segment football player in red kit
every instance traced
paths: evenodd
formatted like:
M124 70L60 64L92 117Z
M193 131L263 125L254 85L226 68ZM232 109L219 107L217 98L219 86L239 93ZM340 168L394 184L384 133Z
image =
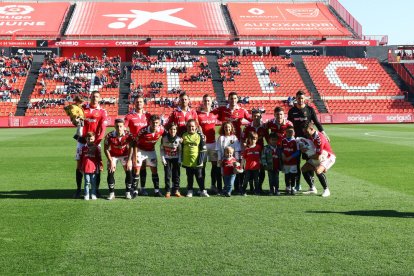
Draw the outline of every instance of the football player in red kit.
M247 110L241 107L237 104L238 100L238 96L236 92L231 92L228 96L228 105L219 107L211 112L218 115L218 119L222 122L229 121L234 125L237 137L240 141L241 137L241 130L242 120L245 119L251 122L251 117Z
M76 155L75 159L77 160L76 177L77 190L74 196L75 198L79 198L81 194L81 188L83 175L80 168L81 164L80 160L80 156L82 147L86 144L86 134L89 132L93 132L95 135L95 144L99 147L100 142L104 138L107 122L107 114L105 110L100 107L99 102L101 98L100 92L94 90L91 94L89 103L82 106L84 113L84 123L83 130L81 135L78 139ZM96 193L97 197L100 197L99 189L100 179L100 173L98 173L96 178Z
M143 95L138 95L135 100L134 105L134 109L125 116L125 125L129 130L133 137L136 137L141 129L147 127L149 118L150 118L151 114L145 111L144 108L145 104ZM146 181L146 165L142 166L138 176L135 175L135 171L133 171L133 186L134 190L137 190L138 183L137 182L138 178L140 181L141 187L145 187ZM132 163L133 161L133 166L137 167L136 152L133 155ZM147 195L144 188L144 194L142 195ZM133 198L137 194L133 193Z
M131 151L131 155L136 151L137 165L135 169L136 176L140 170L141 166L143 166L143 162L146 161L146 165L150 167L152 174L152 179L154 187L155 196L163 196L159 188L159 178L157 170L157 158L155 149L155 145L165 132L164 127L160 125L160 117L157 115L151 115L149 122L149 126L142 128L135 139L135 150ZM141 187L141 192L143 195L146 187ZM134 194L138 194L138 191L134 189Z
M177 135L181 137L183 133L187 131L186 123L191 119L197 120L196 121L198 126L198 117L197 112L189 107L189 96L184 92L179 95L179 106L174 110L173 110L168 119L166 127L169 128L170 125L174 123L178 126L178 131Z
M327 137L323 133L318 131L314 124L311 121L305 124L303 129L305 134L313 143L315 147L315 153L313 156L309 156L309 158L305 164L301 168L303 175L310 188L307 194L316 194L317 191L314 185L314 180L312 176L312 172L315 172L324 190L321 197L326 197L330 196L330 191L328 185L328 181L325 174L334 164L336 160L336 156L333 152Z
M212 98L207 94L203 96L203 103L201 107L197 112L198 116L198 121L203 133L205 136L205 141L207 149L206 159L212 163L211 174L211 191L214 193L221 193L222 187L221 168L217 167L218 155L216 148L215 129L218 115L212 113ZM203 171L203 176L205 179L206 172L204 166ZM205 160L204 165L205 166L207 160Z
M114 175L116 170L117 163L120 162L125 170L126 199L131 199L132 173L132 160L129 159L131 146L133 139L131 134L125 128L124 119L115 119L115 130L111 131L105 136L104 145L104 152L106 156L108 161L107 166L108 173L107 180L109 191L108 201L115 198L115 179Z
M265 125L269 130L270 133L276 133L278 137L278 139L277 146L280 148L283 138L285 138L286 129L289 127L293 126L293 123L286 119L285 120L285 116L284 109L281 107L276 107L274 110L274 118L270 120L267 121Z

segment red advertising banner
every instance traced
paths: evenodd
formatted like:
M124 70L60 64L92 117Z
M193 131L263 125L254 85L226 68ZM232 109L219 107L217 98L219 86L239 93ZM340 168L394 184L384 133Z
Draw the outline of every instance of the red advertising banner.
M36 41L18 40L0 40L0 47L36 47Z
M214 2L197 3L193 2L161 3L154 2L148 3L107 2L103 3L91 2L78 2L66 33L67 36L138 36L136 35L148 36L229 36L230 33L225 22L226 22L221 9L220 3Z
M350 32L345 28L341 24L329 10L327 6L321 3L227 3L231 18L238 34L250 36L316 36L351 36Z
M225 39L226 40L153 40L149 41L145 40L73 40L51 41L47 42L49 47L190 47L194 48L199 47L261 47L259 46L268 47L272 46L275 47L301 47L324 46L377 46L378 42L374 40L328 40L324 41L316 40L243 40L237 41Z
M364 124L387 123L414 123L414 113L406 113L404 114L319 114L319 120L324 124ZM16 128L57 127L73 127L73 126L70 120L67 116L45 117L41 116L31 117L16 117L0 117L0 128ZM113 127L113 123L117 117L113 116L108 118L108 125ZM264 122L265 121L274 117L270 114L265 114L263 117Z
M9 35L14 37L19 36L55 36L59 34L61 25L68 10L70 3L59 2L61 3L54 2L42 3L30 3L18 2L14 3L8 2L0 3L0 35ZM17 45L20 46L28 46L26 45Z
M17 116L11 117L0 117L0 127L19 127L26 128L47 127L74 127L69 117L65 116L21 116L23 117ZM119 117L111 116L113 117L108 117L108 125L113 126L114 120Z
M410 113L400 114L365 114L333 114L332 115L326 114L320 114L319 117L321 122L327 124L359 124L382 123L414 123L414 114Z

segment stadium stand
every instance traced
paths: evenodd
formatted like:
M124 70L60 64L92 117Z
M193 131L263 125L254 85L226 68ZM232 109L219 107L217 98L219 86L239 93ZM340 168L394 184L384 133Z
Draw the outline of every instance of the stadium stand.
M414 78L414 63L407 63L405 64L404 65Z
M411 112L412 107L409 103L404 101L404 95L387 73L384 70L376 59L355 59L343 57L320 57L309 56L303 58L306 67L309 72L316 87L327 105L329 113L380 113L403 112Z
M29 70L33 61L33 56L19 55L8 57L3 54L0 58L0 116L5 116L14 115L18 103L26 81Z
M119 93L120 67L120 61L119 57L100 59L89 57L85 54L78 56L71 59L62 57L56 58L46 58L40 70L38 81L31 96L26 115L33 116L65 116L63 106L68 103L72 103L73 99L76 95L83 97L88 97L91 92L96 90L101 92L102 101L101 106L106 109L109 115L118 115L117 101Z
M133 59L131 77L132 81L131 86L131 92L129 97L130 105L130 109L134 108L132 104L135 98L138 94L142 94L146 98L147 104L147 111L158 114L169 113L171 108L173 108L179 94L184 91L190 95L190 99L194 105L198 106L204 93L214 95L214 91L211 78L211 74L208 68L206 56L195 57L186 55L178 55L172 51L165 56L161 55L157 57L137 56Z
M275 106L285 106L288 110L287 98L295 95L298 90L304 91L308 97L311 97L295 67L292 59L288 59L278 56L263 56L251 55L249 56L231 56L225 57L219 60L221 74L226 97L230 92L237 91L241 97L242 105L249 110L253 108L262 108L268 113L272 114ZM249 103L243 103L243 99L248 95Z

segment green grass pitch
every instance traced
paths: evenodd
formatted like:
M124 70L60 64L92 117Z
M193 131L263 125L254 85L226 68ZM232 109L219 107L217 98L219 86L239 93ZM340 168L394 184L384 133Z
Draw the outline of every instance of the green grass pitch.
M71 198L74 188L74 161L75 141L71 138L74 129L0 129L0 275L14 275L18 274L45 275L67 274L74 275L96 274L105 275L145 274L210 275L296 275L341 274L372 275L414 275L414 137L413 124L392 125L347 125L325 126L338 160L328 175L332 196L328 198L317 196L291 196L271 197L267 196L191 198L166 198L142 197L129 201L123 198L123 176L119 166L117 174L117 199L111 202L103 199L88 202ZM106 173L102 173L102 192L106 196ZM182 188L187 183L182 170ZM146 186L153 187L149 177ZM164 172L160 167L161 184ZM317 187L321 192L321 186L317 181Z

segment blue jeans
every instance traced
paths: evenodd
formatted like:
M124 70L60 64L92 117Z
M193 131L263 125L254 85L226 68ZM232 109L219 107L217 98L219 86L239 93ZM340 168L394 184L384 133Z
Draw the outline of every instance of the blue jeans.
M224 186L224 190L225 192L230 194L231 193L233 189L234 183L236 176L236 174L232 174L230 175L223 175Z
M96 180L97 174L93 173L86 173L84 174L85 184L85 189L84 191L85 195L89 195L89 192L91 186L91 191L93 195L96 195Z
M279 171L271 170L269 170L268 173L269 184L270 192L273 193L277 192L279 189Z

